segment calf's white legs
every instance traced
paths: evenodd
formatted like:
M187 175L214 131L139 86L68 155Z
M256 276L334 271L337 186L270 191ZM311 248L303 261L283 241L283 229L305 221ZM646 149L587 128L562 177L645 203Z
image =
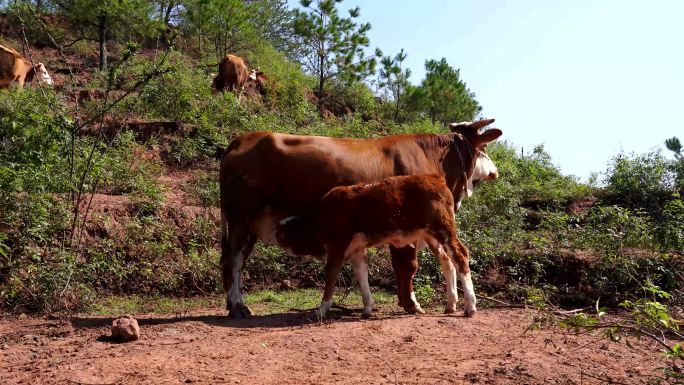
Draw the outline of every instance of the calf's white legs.
M427 242L433 254L438 257L446 281L447 297L447 304L445 309L445 313L455 313L458 300L457 285L457 281L460 276L464 292L464 314L468 317L474 316L476 312L476 299L471 276L468 265L469 263L469 253L467 249L454 234L444 245L440 244L436 239L428 239Z
M350 257L353 270L357 279L362 296L364 308L362 314L364 318L371 317L374 303L368 281L368 262L365 249L361 248L360 250L356 250ZM324 317L330 309L333 303L332 298L335 282L339 273L341 262L330 260L331 256L329 255L329 259L326 264L326 285L323 298L319 310L321 317Z
M457 276L455 267L452 260L446 253L443 247L435 241L430 243L430 249L434 255L438 257L445 279L446 284L447 304L444 312L448 314L455 313L458 300L457 283Z
M364 253L359 253L352 258L352 267L358 282L362 297L364 308L362 315L365 318L372 316L373 305L374 303L371 293L368 281L368 266L367 257L364 250Z
M476 299L470 272L463 274L459 273L461 280L464 292L465 310L465 316L472 317L476 312Z

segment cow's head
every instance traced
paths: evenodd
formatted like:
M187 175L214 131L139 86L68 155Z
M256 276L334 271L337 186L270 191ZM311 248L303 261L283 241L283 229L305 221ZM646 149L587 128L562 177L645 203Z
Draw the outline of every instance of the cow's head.
M488 129L481 133L479 131L483 128L494 122L494 119L485 119L474 122L468 122L454 123L450 124L451 131L463 139L467 145L466 149L470 159L474 162L472 174L467 178L463 193L467 196L472 196L474 185L483 180L495 180L498 176L498 170L495 164L485 153L485 149L487 145L502 135L502 131L496 128ZM459 154L459 157L464 157L464 154ZM468 162L464 158L462 162Z
M34 68L34 75L39 81L48 85L53 85L54 83L52 79L48 73L43 63L38 63Z
M223 91L224 85L223 79L220 74L215 74L214 73L210 74L211 78L212 78L211 89L212 94L215 94L221 91Z
M251 69L249 73L248 80L251 81L255 82L257 90L262 95L266 94L265 93L265 83L267 78L262 71L258 71L254 69Z

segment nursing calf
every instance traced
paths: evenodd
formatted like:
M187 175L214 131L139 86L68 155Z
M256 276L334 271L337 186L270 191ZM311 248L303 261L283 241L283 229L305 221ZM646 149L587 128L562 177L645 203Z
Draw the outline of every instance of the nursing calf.
M350 186L342 186L331 189L319 202L315 221L319 238L327 253L325 290L320 308L322 317L330 309L335 286L341 267L345 261L350 261L360 286L364 308L363 316L371 316L373 302L368 283L368 272L366 248L387 244L398 248L425 243L440 261L447 285L447 313L455 312L457 299L455 270L461 279L464 291L466 316L473 316L476 311L476 301L469 268L469 252L457 236L454 218L454 198L443 177L438 175L413 175L390 177L374 183L361 183Z

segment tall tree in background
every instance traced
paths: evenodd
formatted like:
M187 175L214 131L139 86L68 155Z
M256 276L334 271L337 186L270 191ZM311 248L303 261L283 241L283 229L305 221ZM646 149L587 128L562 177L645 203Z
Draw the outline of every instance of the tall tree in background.
M144 34L148 32L151 25L152 4L145 0L51 0L56 6L58 13L67 19L71 25L73 30L80 34L71 43L82 40L88 40L97 41L99 45L99 70L107 70L107 55L106 42L108 38L139 33Z
M318 80L318 110L322 110L326 83L333 78L339 78L349 83L363 79L374 72L376 62L374 57L364 57L364 47L369 47L369 40L366 34L371 28L370 23L358 24L353 21L360 16L360 11L359 7L349 10L349 17L345 18L340 16L335 5L343 0L316 0L314 7L311 0L301 0L301 4L307 11L297 10L294 23L296 34L301 37L304 46L303 63L307 70L316 76Z
M248 16L251 22L259 31L259 38L264 40L269 43L277 50L283 53L293 60L297 60L300 55L300 47L301 43L298 36L294 32L294 23L295 11L289 8L287 0L242 0L250 6Z
M467 121L473 120L482 109L475 99L475 95L467 88L465 83L460 78L460 70L451 68L444 57L440 60L429 60L425 62L426 74L421 85L412 92L411 101L414 107L426 111L433 123L437 121L444 123Z
M684 190L684 150L680 141L677 137L673 137L666 140L665 143L667 149L673 152L675 157L675 160L671 166L671 168L674 173L677 186L680 190Z
M200 56L204 56L204 50L207 40L213 43L216 58L220 59L230 52L238 52L257 41L257 32L254 26L250 21L250 14L251 6L242 0L184 0L184 15L186 32L197 34Z
M380 62L381 66L379 73L379 86L387 90L394 104L394 120L398 122L401 109L405 102L405 97L410 86L408 79L411 74L410 69L403 69L402 65L408 54L402 49L393 59L391 56L383 56Z
M176 21L183 7L182 4L182 0L154 0L154 11L157 16L157 21L160 29L159 36L161 43L165 50L168 50L170 46L170 41L169 34L172 25L172 21Z
M682 145L680 141L677 137L672 137L674 138L667 139L665 142L667 149L675 153L675 158L679 160L684 160L684 155L682 152Z

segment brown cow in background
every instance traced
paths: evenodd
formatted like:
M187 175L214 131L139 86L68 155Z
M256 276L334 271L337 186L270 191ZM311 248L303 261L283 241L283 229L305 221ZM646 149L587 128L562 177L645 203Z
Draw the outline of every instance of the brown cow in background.
M227 89L235 93L239 102L244 89L245 83L250 79L256 82L258 91L263 92L263 81L264 77L262 72L254 70L249 70L243 59L237 55L228 54L218 65L218 75L214 78L213 83L214 88L218 91L223 91Z
M0 89L5 88L9 88L14 81L18 82L19 88L23 88L24 82L31 82L36 76L40 82L42 82L52 86L53 82L46 69L43 63L39 63L34 67L31 62L25 59L20 53L13 49L5 46L0 45Z

